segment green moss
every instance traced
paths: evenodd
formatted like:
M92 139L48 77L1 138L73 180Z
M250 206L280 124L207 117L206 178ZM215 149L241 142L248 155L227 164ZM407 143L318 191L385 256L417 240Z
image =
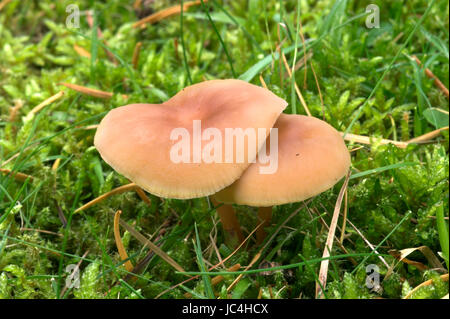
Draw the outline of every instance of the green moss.
M100 286L101 282L98 278L100 271L100 263L90 263L82 272L80 283L80 287L74 290L74 295L76 298L89 299L101 298L102 296L100 293L99 284Z
M180 18L171 17L140 30L131 27L141 17L172 5L174 1L156 1L144 10L133 10L118 0L103 2L77 1L81 11L95 9L104 40L118 58L116 62L111 61L99 40L93 42L90 27L82 16L79 29L70 30L65 27L66 7L71 1L12 1L3 8L0 17L0 162L1 168L12 169L34 176L25 183L0 174L0 298L59 298L66 279L65 266L80 263L80 257L88 251L87 259L81 262L81 288L68 290L64 298L150 298L186 279L156 255L151 258L138 279L125 282L125 276L112 233L112 214L120 208L123 212L121 218L154 241L186 270L198 270L193 242L193 224L197 224L203 257L213 265L233 252L226 246L220 224L205 198L182 201L158 198L152 195L150 207L133 192L116 195L81 213L73 214L73 210L96 197L129 182L105 163L93 146L94 131L82 127L98 123L106 112L124 104L145 102L160 103L189 84L183 57L185 52L190 75L194 83L208 79L232 77L231 64L238 77L275 51L278 41L277 27L280 21L290 29L279 28L284 49L295 43L297 1L244 1L238 2L210 1L210 14L230 56L230 60L202 8L192 6L184 17L184 48L180 40ZM363 17L341 26L344 22L365 11L364 2L348 0L333 9L334 1L301 1L301 19L307 41L322 38L309 52L313 53L307 68L301 67L295 72L295 79L312 114L323 119L340 131L345 131L361 110L349 133L371 136L374 142L352 152L352 170L354 174L399 163L417 163L352 179L348 188L348 217L368 241L375 246L384 241L378 249L390 266L394 261L387 251L427 245L437 256L441 249L435 211L441 207L448 218L449 134L445 130L430 143L411 145L404 149L380 143L381 138L405 141L436 129L427 117L430 106L448 111L449 101L434 84L407 56L416 55L449 88L448 29L449 6L447 1L436 1L428 16L406 46L369 101L365 101L430 2L417 0L404 3L376 1L381 11L381 28L366 29ZM274 207L273 225L266 230L271 234L277 233L253 268L267 264L288 265L321 257L328 232L318 215L329 225L341 183L307 202L308 210L300 202ZM433 279L434 283L415 292L413 298L440 298L448 292L448 284L439 279L436 272L424 272L397 262L377 292L366 289L364 266L357 269L353 262L378 265L382 278L388 273L386 267L376 255L364 260L363 256L330 261L326 294L330 298L401 298L426 279ZM222 297L256 298L261 290L263 299L273 296L280 298L314 298L319 262L267 274L246 275L228 295L227 289L237 276L229 274L214 290ZM277 60L256 72L251 82L260 86L259 74L271 90L291 104L285 112L290 113L295 101L297 113L306 114L296 97L283 65ZM371 253L371 248L348 223L343 244L348 253ZM63 88L60 82L70 82L115 93L111 99L97 99ZM224 266L248 265L259 250L251 239L244 248L235 253ZM125 247L134 265L149 252L127 232L121 229ZM255 208L236 206L245 235L253 230L257 221ZM65 95L34 115L29 113L34 107L63 89ZM195 292L193 299L204 295L204 283L201 279L188 282L185 287ZM143 42L136 71L130 65L136 42ZM184 298L185 289L179 287L169 291L161 298ZM93 61L77 54L74 44L98 57ZM279 230L285 218L300 207L300 212ZM335 242L331 255L345 253ZM428 265L424 257L412 254L413 259ZM294 60L292 52L285 55L290 66ZM14 117L10 118L11 106L19 106ZM51 169L57 158L61 161L57 171ZM209 240L213 236L220 258ZM301 47L297 52L297 61L304 53ZM361 145L348 142L349 150Z

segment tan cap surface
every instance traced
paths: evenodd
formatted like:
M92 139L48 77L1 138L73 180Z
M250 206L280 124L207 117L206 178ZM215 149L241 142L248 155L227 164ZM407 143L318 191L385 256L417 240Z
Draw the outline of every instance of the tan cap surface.
M102 120L95 135L94 143L104 160L117 171L151 193L162 197L184 199L210 195L229 185L239 178L256 156L257 150L263 145L265 138L258 141L257 148L243 163L205 163L202 159L200 163L193 163L193 120L201 120L201 129L216 128L222 133L222 149L225 150L225 128L266 128L267 135L287 103L266 89L238 80L211 80L187 87L163 104L131 104L111 110ZM170 157L171 148L182 139L171 140L170 136L173 128L185 128L190 134L191 163L174 163ZM202 151L211 139L202 141Z
M259 167L268 164L253 163L236 182L214 195L216 200L226 203L233 203L258 207L278 205L305 200L318 194L330 188L346 174L350 165L350 156L346 146L340 134L331 126L325 122L316 118L299 115L281 114L274 127L278 129L278 170L273 174L260 174ZM268 138L267 154L269 152L270 142Z

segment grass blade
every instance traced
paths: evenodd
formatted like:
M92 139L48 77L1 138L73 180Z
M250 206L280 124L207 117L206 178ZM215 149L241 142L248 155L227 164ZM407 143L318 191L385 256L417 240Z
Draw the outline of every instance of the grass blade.
M202 254L200 241L197 226L195 222L194 226L195 226L196 241L196 245L194 241L195 252L196 250L197 261L201 271L206 273L206 267L204 263ZM205 292L209 299L215 299L215 297L212 286L210 277L202 274L203 283L204 283Z
M214 30L222 47L226 56L232 72L233 78L236 78L236 74L233 65L232 60L229 54L226 46L210 15L209 13L209 9L207 5L205 5L204 0L201 0L202 5L210 23Z
M181 0L180 13L180 34L181 42L183 53L183 59L189 84L193 83L191 76L187 59L186 49L184 39L184 9L184 3L183 5L184 0Z
M353 179L381 172L393 169L401 168L403 167L410 166L419 165L419 163L413 162L401 162L403 163L398 163L381 167L354 174L349 179Z
M439 236L440 243L442 251L442 254L445 260L447 267L447 271L449 268L449 236L448 227L446 224L444 217L444 207L443 203L440 203L436 211L436 219Z

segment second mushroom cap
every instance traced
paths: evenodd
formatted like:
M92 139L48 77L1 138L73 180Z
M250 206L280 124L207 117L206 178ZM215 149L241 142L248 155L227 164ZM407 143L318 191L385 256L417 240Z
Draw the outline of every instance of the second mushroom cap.
M263 165L258 161L250 166L236 182L214 195L217 201L229 204L247 205L257 207L272 206L301 201L314 196L330 188L347 174L350 164L350 156L346 146L339 132L325 122L316 118L308 116L281 114L274 127L278 129L278 170L273 174L260 174L259 168ZM270 145L269 138L266 145Z

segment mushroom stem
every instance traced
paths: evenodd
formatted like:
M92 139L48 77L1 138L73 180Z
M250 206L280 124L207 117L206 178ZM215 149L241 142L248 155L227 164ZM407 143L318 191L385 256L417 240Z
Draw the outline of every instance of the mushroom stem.
M230 247L235 247L241 243L244 239L241 229L239 221L238 221L236 213L232 205L228 204L223 204L218 202L210 195L210 200L216 209L222 224L224 230L225 236L225 241Z
M257 240L257 244L261 244L263 242L267 235L264 228L270 225L270 224L272 217L272 206L268 206L270 207L259 207L258 210L258 215L259 223L262 222L264 223L257 229L256 234Z

